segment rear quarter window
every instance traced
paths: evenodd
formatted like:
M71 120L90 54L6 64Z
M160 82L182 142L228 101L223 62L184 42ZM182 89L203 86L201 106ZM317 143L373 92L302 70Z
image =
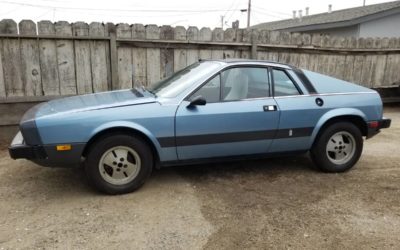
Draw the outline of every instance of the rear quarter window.
M299 95L300 93L295 84L284 70L276 69L272 69L274 84L274 95L277 96L284 96Z

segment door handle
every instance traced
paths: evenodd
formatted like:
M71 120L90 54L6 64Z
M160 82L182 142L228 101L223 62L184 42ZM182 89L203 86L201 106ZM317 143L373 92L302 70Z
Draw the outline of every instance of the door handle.
M263 109L265 112L276 111L277 111L277 106L275 105L265 105L264 107L263 105Z

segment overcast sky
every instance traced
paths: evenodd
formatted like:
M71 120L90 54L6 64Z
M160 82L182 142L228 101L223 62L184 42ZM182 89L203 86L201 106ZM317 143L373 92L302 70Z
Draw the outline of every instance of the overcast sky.
M0 0L0 19L11 18L18 22L23 19L30 19L35 21L44 20L58 21L63 20L71 22L84 21L89 23L93 21L120 23L135 23L180 26L221 27L221 17L223 15L226 23L224 28L230 27L232 21L239 20L241 28L246 26L246 13L239 11L247 8L248 0L133 0L109 0L105 1L95 0ZM362 6L364 0L252 0L252 7L251 24L291 18L293 10L304 10L306 6L310 8L310 14L327 12L329 3L333 5L333 10ZM390 2L386 0L366 0L366 5L386 2Z

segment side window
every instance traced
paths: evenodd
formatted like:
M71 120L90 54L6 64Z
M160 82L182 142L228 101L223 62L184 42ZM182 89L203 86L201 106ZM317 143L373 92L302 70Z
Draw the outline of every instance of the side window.
M300 94L298 90L293 82L289 77L284 70L274 69L273 70L274 90L275 97L276 96L281 96L298 95Z
M233 68L223 71L221 75L222 92L222 96L224 101L228 101L245 99L254 98L269 97L269 84L268 71L266 68L244 67Z
M207 103L219 102L220 98L220 75L218 74L204 85L192 95L192 98L194 98L201 95L205 99Z

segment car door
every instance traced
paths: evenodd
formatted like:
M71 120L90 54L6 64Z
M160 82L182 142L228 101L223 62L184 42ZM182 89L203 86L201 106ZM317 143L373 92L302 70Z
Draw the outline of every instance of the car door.
M224 70L213 77L197 90L186 98L179 106L176 115L176 137L177 153L179 160L198 159L267 153L278 126L279 115L276 102L271 96L268 68L256 67L235 67ZM205 105L190 106L190 101L201 95L206 101Z
M270 152L278 152L299 151L308 150L311 146L311 136L317 122L325 111L322 101L322 106L318 99L323 100L317 96L310 95L307 90L303 85L301 81L292 70L279 68L272 68L271 71L274 93L274 97L280 111L279 129L273 142L270 149Z

